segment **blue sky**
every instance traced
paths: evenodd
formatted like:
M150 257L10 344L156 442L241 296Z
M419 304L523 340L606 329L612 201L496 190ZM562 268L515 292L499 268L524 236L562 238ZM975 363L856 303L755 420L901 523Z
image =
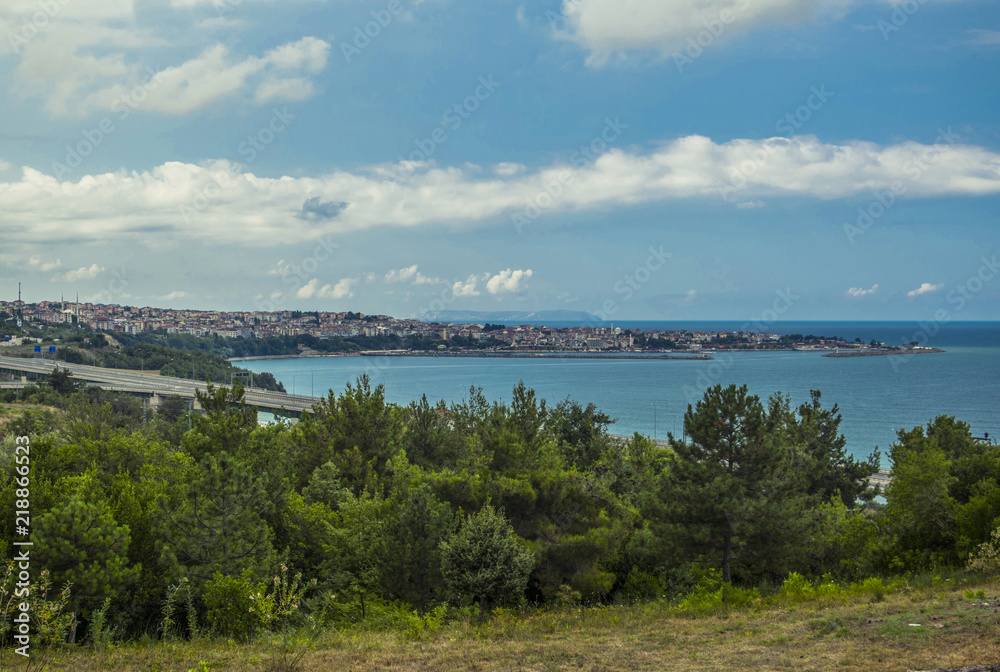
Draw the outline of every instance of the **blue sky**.
M119 304L235 310L287 308L415 315L431 309L589 311L615 319L1000 319L996 232L1000 199L1000 6L988 0L602 0L460 2L456 0L8 0L0 10L0 280L7 299L22 280L28 301L66 295Z

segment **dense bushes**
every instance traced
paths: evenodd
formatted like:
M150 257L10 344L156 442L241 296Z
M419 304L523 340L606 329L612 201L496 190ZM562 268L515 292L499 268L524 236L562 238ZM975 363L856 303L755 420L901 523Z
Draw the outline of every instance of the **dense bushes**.
M980 571L996 570L1000 497L996 480L1000 449L972 440L968 426L947 416L900 434L890 453L894 479L881 502L866 487L878 460L857 461L845 454L836 407L823 409L818 393L796 410L780 395L765 404L744 389L715 387L685 416L686 442L673 437L664 448L639 435L625 441L607 435L610 417L568 399L552 408L521 384L509 404L488 401L474 388L464 403L431 405L425 399L402 408L385 402L383 390L363 377L339 394L332 392L298 423L261 426L239 389L213 388L199 396L200 416L169 403L161 414L150 414L125 396L40 386L25 392L31 401L54 394L53 411L8 406L0 430L0 468L12 476L15 434L32 438L31 495L37 551L58 582L74 582L65 606L84 634L93 627L102 632L112 615L126 638L212 635L248 641L263 633L315 627L395 627L417 638L449 619L524 605L579 605L661 599L685 614L851 596L873 601L907 585L899 578L932 568L965 566L971 552ZM0 488L0 508L13 511L18 489L9 477ZM0 527L0 544L11 549L12 529Z

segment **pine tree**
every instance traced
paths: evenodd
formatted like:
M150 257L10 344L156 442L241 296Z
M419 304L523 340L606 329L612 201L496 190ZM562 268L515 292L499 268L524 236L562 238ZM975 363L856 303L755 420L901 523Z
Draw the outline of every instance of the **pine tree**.
M457 526L457 519L449 506L438 499L425 483L411 488L399 506L398 514L387 528L387 545L394 550L388 556L382 570L382 586L392 596L404 600L423 612L440 596L442 584L440 543L449 537Z
M159 500L163 541L162 558L169 565L174 565L201 586L218 572L225 576L236 576L248 567L258 579L271 570L274 560L271 532L263 517L269 514L273 505L259 478L224 452L217 457L208 454L203 458L200 475L189 484L181 501L172 506L162 495Z
M478 601L480 624L483 620L486 608L503 602L523 593L533 565L533 556L522 545L504 515L487 504L483 509L469 517L452 539L441 542L442 574L448 587L461 598Z
M770 422L758 397L748 394L747 387L717 385L707 391L695 408L689 407L683 420L689 441L681 441L670 435L670 446L674 454L666 466L661 491L661 539L674 546L675 554L685 560L704 559L721 567L724 584L732 581L733 567L741 565L747 573L776 572L773 562L792 550L809 523L801 480L789 468L792 463L791 453L784 444L781 433L768 433Z
M37 564L49 571L54 585L60 587L68 583L72 585L68 609L74 613L95 608L106 597L110 597L138 575L141 566L127 567L126 562L130 540L129 527L117 525L105 502L89 503L74 494L63 504L53 508L38 518L33 531L37 552Z

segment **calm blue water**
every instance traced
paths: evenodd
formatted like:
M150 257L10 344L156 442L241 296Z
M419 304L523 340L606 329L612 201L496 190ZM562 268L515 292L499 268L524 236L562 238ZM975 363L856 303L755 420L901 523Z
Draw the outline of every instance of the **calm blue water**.
M512 389L520 379L553 405L567 396L584 404L591 402L617 420L610 431L628 435L635 431L660 438L681 431L684 411L712 384L744 384L763 399L778 391L791 395L794 406L809 399L809 389L821 389L825 407L837 402L843 417L842 429L849 451L860 459L879 446L885 453L898 428L924 424L935 415L948 414L970 423L976 435L1000 436L1000 323L952 323L941 326L931 335L914 323L784 323L767 326L767 332L847 336L896 344L915 340L948 350L944 353L900 357L824 358L818 352L755 352L720 354L712 361L475 359L338 357L250 361L241 364L255 371L271 371L291 393L324 395L329 388L338 392L366 371L375 383L384 384L388 401L406 404L426 393L429 400L459 401L467 396L470 385L481 386L487 398L509 401ZM724 322L704 323L619 323L622 328L712 330L738 329L742 323Z

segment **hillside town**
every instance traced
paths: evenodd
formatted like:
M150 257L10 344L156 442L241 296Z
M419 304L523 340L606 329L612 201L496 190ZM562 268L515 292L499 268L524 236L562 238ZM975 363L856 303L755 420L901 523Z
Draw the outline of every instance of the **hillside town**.
M319 339L396 336L401 338L418 337L447 343L456 340L482 348L522 350L559 350L589 352L613 350L630 352L659 351L697 352L728 349L840 349L860 347L860 342L814 336L793 338L756 330L750 323L741 330L712 332L677 330L647 331L623 328L595 321L593 325L558 327L530 324L519 325L442 323L350 312L306 312L289 310L273 312L227 312L112 305L60 300L33 303L0 301L0 310L6 320L21 320L27 328L34 324L71 324L101 332L135 335L144 333L187 334L197 337L216 336L229 339L259 339L307 335ZM4 340L10 345L17 339L8 335Z

